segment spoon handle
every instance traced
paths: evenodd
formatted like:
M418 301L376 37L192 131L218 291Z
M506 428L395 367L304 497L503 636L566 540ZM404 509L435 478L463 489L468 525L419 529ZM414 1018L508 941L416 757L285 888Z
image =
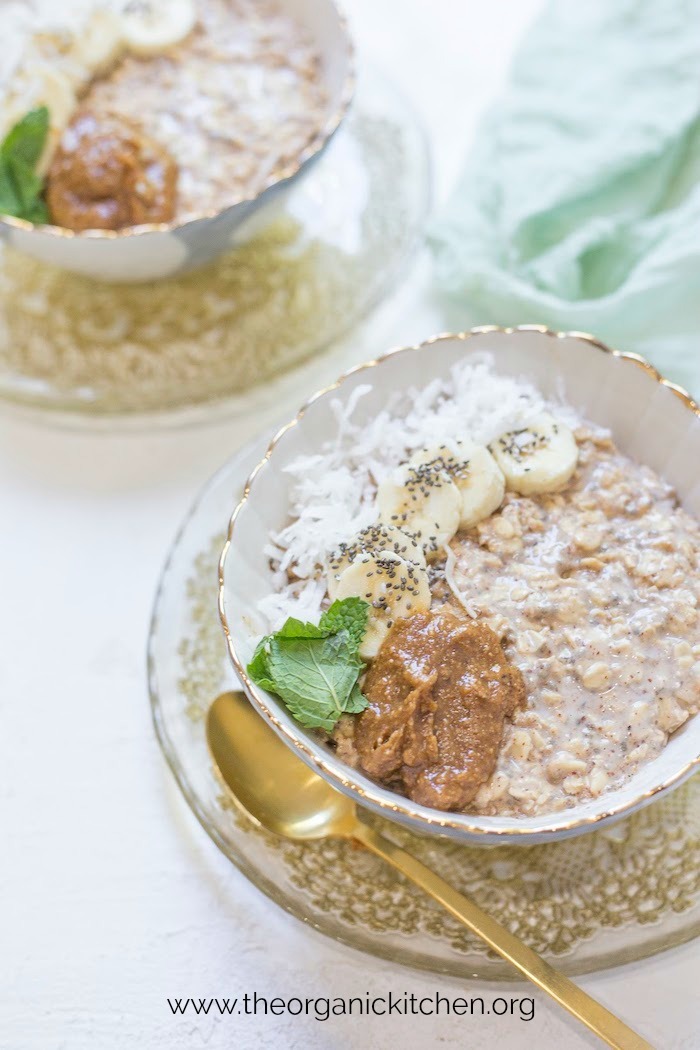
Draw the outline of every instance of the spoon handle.
M528 979L548 994L615 1050L655 1050L651 1045L598 1002L550 965L503 926L414 857L359 820L352 830L352 836L419 886Z

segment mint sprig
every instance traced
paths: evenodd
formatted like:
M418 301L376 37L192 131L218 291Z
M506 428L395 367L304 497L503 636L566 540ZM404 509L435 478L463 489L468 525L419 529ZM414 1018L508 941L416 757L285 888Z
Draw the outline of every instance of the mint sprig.
M361 599L355 597L334 602L315 625L290 617L279 631L262 639L248 665L248 674L257 685L279 696L299 723L308 728L322 728L330 733L343 712L360 713L368 704L357 683L364 664L357 652L367 627L370 606Z
M42 196L45 181L36 174L35 168L45 148L49 127L49 109L43 106L26 114L9 132L0 146L0 213L17 217L36 223L45 223L49 221L49 213Z

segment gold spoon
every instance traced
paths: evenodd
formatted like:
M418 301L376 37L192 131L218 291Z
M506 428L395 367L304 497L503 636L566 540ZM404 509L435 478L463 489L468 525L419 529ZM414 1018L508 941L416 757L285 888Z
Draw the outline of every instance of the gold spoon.
M206 729L209 749L220 774L237 806L257 825L280 836L299 841L337 837L358 841L409 878L521 973L560 1004L615 1050L653 1050L651 1045L472 902L427 867L363 822L353 801L335 789L297 757L256 712L243 693L226 692L217 698L208 711Z

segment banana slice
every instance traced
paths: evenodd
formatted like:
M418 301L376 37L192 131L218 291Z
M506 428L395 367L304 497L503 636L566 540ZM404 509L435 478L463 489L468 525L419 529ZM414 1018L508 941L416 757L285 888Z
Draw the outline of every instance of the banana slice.
M430 609L431 599L427 570L412 562L407 561L392 551L386 550L373 554L361 555L342 571L337 582L336 598L359 597L371 604L369 624L360 649L360 655L367 660L375 656L394 621Z
M494 457L504 473L507 488L523 495L529 495L556 491L565 485L574 473L578 459L578 447L570 429L547 413L543 413L528 427L501 435L491 446Z
M126 46L133 54L146 57L158 54L177 44L187 37L195 25L197 14L194 0L129 0L123 7L121 17L121 30Z
M337 587L341 573L359 557L383 551L390 551L402 558L424 569L426 565L422 547L415 539L394 525L374 524L360 531L350 544L341 544L330 560L327 584L329 597L334 601L337 595Z
M106 73L118 61L125 48L122 20L117 12L107 7L97 7L91 13L81 31L76 37L71 48L70 56L76 63L78 67L86 71L88 78Z
M439 463L406 464L399 467L386 479L378 485L377 502L380 522L393 524L414 536L420 542L427 557L434 557L456 532L459 526L462 506L460 491L447 472Z
M411 457L410 464L418 466L424 465L445 470L459 490L461 498L460 528L468 528L491 515L501 504L505 490L505 481L502 471L487 448L467 439L420 450Z

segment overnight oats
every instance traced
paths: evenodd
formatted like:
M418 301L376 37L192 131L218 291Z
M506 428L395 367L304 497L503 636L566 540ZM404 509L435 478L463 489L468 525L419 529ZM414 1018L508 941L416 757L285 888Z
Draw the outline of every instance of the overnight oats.
M618 451L609 433L583 420L565 403L546 403L532 384L496 373L489 357L475 354L443 380L401 396L362 425L353 418L369 387L359 388L339 415L335 439L286 467L294 479L288 523L267 545L275 587L257 606L269 632L260 639L247 673L258 685L279 697L300 724L316 730L343 761L384 786L438 810L516 817L558 812L618 788L663 750L670 736L700 709L700 528L661 477Z
M145 223L184 223L257 195L291 169L322 134L328 102L321 72L321 59L306 29L272 0L121 0L112 4L97 4L72 30L35 32L18 67L0 88L3 98L4 151L22 174L16 200L0 198L0 210L36 222L48 222L73 230L120 229Z

